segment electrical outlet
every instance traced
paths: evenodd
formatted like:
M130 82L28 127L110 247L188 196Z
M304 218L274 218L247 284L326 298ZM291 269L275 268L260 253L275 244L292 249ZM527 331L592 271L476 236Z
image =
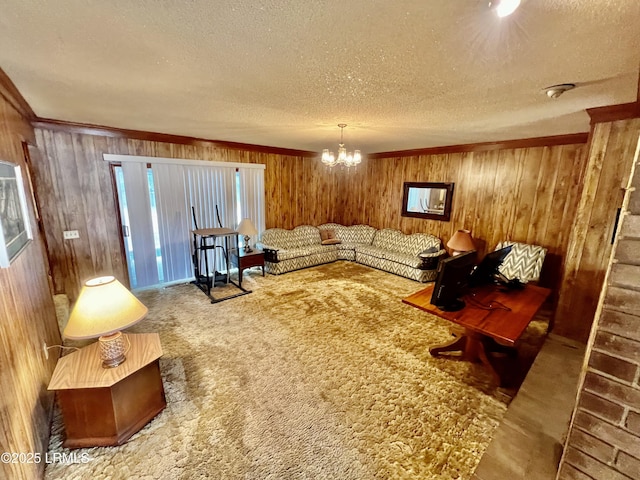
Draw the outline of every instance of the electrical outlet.
M48 348L46 342L43 342L43 349L45 358L47 361L49 357L49 353Z
M74 239L80 238L78 230L66 230L68 231L64 231L63 234L65 240Z

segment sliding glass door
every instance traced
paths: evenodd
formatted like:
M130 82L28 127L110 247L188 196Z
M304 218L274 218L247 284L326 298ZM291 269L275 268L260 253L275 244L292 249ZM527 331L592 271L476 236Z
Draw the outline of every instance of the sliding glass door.
M251 218L260 233L264 230L264 166L225 163L111 155L105 155L105 160L119 163L114 168L122 224L122 232L131 286L134 289L185 282L193 279L192 250L192 231L194 227L194 213L199 228L219 227L236 228L242 218ZM226 271L222 254L210 257L209 271Z

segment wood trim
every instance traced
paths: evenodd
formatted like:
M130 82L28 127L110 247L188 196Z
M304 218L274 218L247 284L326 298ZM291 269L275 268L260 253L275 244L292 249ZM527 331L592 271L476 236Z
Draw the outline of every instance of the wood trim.
M640 101L635 101L637 102L592 108L586 110L591 119L591 124L615 121L640 117Z
M134 139L148 141L169 143L202 147L215 147L223 149L239 150L300 157L318 157L318 152L242 143L205 139L187 136L159 133L80 123L52 119L34 118L31 123L34 128L46 129L59 132L73 133L118 138Z
M262 153L312 158L318 156L318 152L242 143L203 139L201 138L110 127L51 119L36 118L30 122L34 128L40 128L60 132L83 134L169 143L202 147L211 146L225 149L251 151ZM527 148L543 146L551 146L587 143L588 133L573 134L502 141L434 147L408 150L373 153L366 155L368 159L454 153L487 151L504 149Z
M113 197L113 206L118 224L120 228L119 242L120 246L120 254L126 267L125 269L126 275L126 287L131 289L131 281L129 273L129 269L123 229L123 222L119 202L116 174L115 169L122 166L122 164L111 163L109 166Z
M554 146L574 144L586 144L588 139L588 133L581 133L553 136L501 141L435 147L398 151L381 152L367 155L367 159L377 159L393 157L402 157L428 155L436 155L454 153L479 152L507 149L528 148L546 146Z
M27 120L33 120L37 118L34 112L7 74L0 67L0 95Z

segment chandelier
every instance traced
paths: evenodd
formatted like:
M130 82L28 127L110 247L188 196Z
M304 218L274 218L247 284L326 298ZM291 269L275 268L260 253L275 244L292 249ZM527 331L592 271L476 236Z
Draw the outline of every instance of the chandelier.
M343 123L337 125L341 130L341 137L339 145L337 158L333 152L328 149L324 149L322 155L321 162L329 167L333 167L337 165L341 164L347 167L354 167L360 163L362 159L360 150L356 150L352 153L347 151L344 145L343 136L343 130L347 125Z

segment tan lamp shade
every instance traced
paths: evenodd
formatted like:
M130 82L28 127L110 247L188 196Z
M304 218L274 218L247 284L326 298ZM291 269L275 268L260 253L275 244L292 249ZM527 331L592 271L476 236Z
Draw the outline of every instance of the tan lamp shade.
M257 230L249 218L244 218L240 223L237 229L238 233L244 236L251 236L259 234Z
M109 335L134 325L145 317L148 311L147 307L140 302L131 292L112 276L104 276L87 281L83 287L72 311L64 333L64 337L76 340L93 338Z
M240 223L237 229L238 233L244 236L244 244L245 252L249 253L253 251L250 245L250 236L259 234L257 230L249 218L244 218Z
M447 243L447 247L456 252L465 252L470 251L475 249L470 232L469 230L457 230L451 238Z

